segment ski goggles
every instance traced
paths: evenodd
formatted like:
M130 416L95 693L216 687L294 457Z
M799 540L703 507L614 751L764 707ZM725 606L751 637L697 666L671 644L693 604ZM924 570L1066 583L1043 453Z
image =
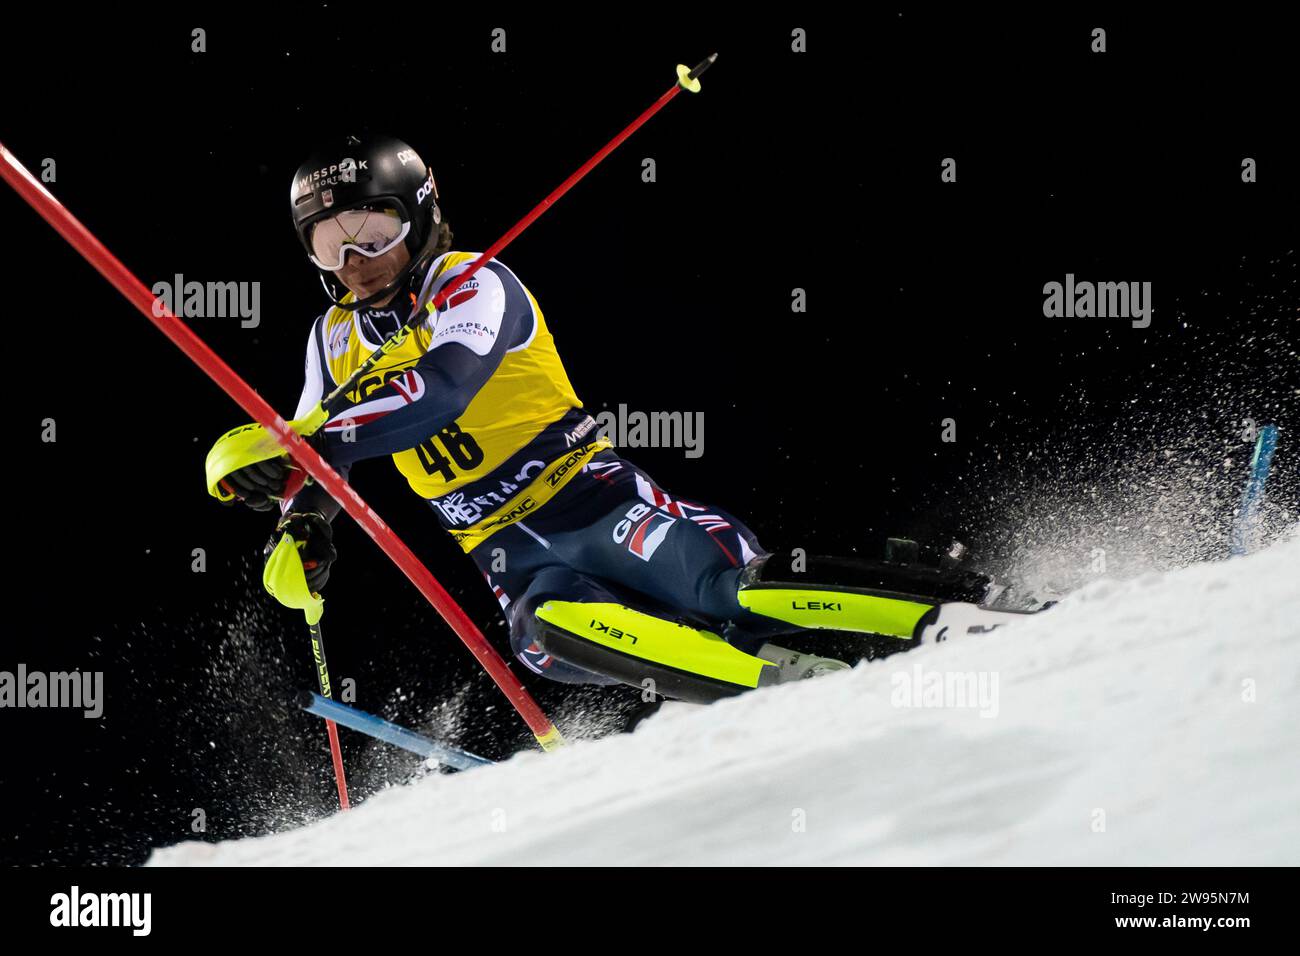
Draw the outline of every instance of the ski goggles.
M404 240L410 229L410 222L404 219L397 209L389 208L355 208L341 211L312 225L309 232L310 258L313 264L322 270L337 271L343 268L348 250L354 250L363 255L372 258L385 254Z

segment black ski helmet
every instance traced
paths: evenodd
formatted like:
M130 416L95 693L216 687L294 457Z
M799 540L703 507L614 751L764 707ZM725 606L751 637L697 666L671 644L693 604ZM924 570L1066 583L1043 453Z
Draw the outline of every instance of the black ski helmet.
M347 137L315 150L296 172L291 189L291 205L295 228L306 251L312 253L308 232L313 223L355 206L380 203L395 207L411 227L404 241L412 260L390 284L362 300L344 304L341 300L346 291L322 269L321 282L334 304L349 310L365 307L401 289L415 271L427 262L437 242L441 213L436 202L438 195L432 171L408 144L391 136Z

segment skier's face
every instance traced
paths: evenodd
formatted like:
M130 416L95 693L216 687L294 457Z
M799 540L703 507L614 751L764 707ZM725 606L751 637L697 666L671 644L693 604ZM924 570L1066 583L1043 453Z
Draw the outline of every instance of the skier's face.
M410 254L403 242L387 252L374 258L365 256L354 250L348 250L344 265L337 273L341 282L360 299L377 292L393 280L410 261ZM373 304L380 306L387 305L398 293L394 293Z

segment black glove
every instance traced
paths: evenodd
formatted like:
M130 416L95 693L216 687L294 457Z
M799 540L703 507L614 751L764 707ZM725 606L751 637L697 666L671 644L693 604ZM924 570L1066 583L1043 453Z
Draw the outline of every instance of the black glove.
M264 551L264 558L269 558L284 533L289 533L298 544L309 590L315 592L321 591L329 579L330 569L338 554L332 543L332 527L323 515L314 512L298 513L286 514L277 525L276 532L269 541Z
M276 458L258 462L233 471L220 482L223 487L251 509L259 511L269 511L276 507L276 499L281 498L290 474L297 469L287 455ZM234 500L224 500L223 504L231 504Z
M278 499L282 499L289 476L300 469L289 456L283 455L277 458L257 462L234 471L221 480L222 487L251 509L259 511L269 511L276 507ZM303 439L320 454L324 454L324 433L322 429ZM231 505L234 500L223 500L222 504Z

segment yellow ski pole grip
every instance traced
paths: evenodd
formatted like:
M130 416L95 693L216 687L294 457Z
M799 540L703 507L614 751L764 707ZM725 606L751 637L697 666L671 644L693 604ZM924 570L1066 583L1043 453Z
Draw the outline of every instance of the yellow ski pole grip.
M264 568L263 584L268 593L286 607L303 610L308 624L313 626L319 622L323 614L323 598L309 589L297 543L289 533L285 532L267 560Z

